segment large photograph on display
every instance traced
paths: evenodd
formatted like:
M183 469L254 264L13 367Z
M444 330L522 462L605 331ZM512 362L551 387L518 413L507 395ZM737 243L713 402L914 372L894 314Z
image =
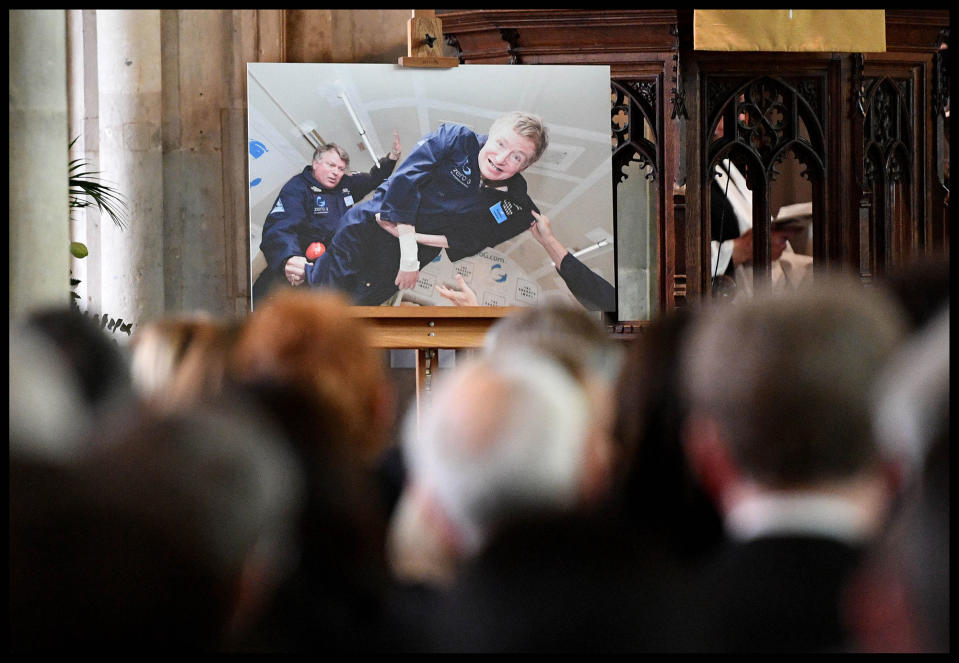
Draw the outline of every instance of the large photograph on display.
M248 67L249 189L252 307L278 288L331 288L345 293L355 305L484 306L526 306L551 296L564 296L590 310L616 313L610 122L610 74L608 66L469 65L446 69L423 69L374 64L249 63Z

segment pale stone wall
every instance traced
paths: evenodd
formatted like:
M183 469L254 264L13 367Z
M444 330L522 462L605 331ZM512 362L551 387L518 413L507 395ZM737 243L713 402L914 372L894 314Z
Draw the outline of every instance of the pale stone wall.
M96 213L89 214L72 230L74 238L87 242L91 255L73 266L83 274L84 308L141 324L171 312L202 309L218 315L244 315L249 309L249 253L246 102L246 62L394 62L406 53L406 24L411 10L70 10L71 69L68 82L66 11L11 11L11 186L11 309L44 301L69 302L69 259L67 251L71 231L67 206L67 146L71 137L82 136L73 157L83 157L125 196L129 205L128 224L122 231ZM36 279L36 256L44 251L43 279ZM64 246L61 261L56 259L50 247ZM68 119L66 91L69 87L71 105ZM42 180L43 196L35 195Z
M162 237L164 204L163 195L163 155L160 137L161 110L160 13L156 10L97 10L97 48L100 168L127 200L128 220L123 230L101 215L99 227L101 253L88 267L99 266L101 310L126 321L142 321L161 316L164 310L163 257Z
M64 10L25 11L11 9L9 16L9 296L11 320L34 307L50 305L67 305L69 301L69 236L66 65L66 18Z

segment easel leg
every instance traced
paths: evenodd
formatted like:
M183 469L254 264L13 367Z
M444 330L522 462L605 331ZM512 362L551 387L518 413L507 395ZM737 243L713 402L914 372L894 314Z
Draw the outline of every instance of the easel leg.
M432 374L436 367L438 356L436 350L431 348L424 349L420 348L416 350L416 404L417 426L421 419L423 409L428 401L430 394Z

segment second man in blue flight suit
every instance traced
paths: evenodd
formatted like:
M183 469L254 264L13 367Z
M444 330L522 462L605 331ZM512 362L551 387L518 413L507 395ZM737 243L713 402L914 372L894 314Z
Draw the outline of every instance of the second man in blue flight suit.
M253 285L253 303L261 301L272 288L285 282L294 286L303 285L305 278L306 251L311 243L318 242L328 245L349 209L389 177L402 153L398 132L394 132L392 151L367 173L347 173L350 158L346 151L334 143L323 144L314 151L312 163L283 186L264 224L260 248L266 258L267 266Z

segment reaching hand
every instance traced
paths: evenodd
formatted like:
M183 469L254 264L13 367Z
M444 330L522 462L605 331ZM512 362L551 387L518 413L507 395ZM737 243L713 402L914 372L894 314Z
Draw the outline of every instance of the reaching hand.
M535 211L531 211L535 220L530 226L530 230L535 240L543 246L553 263L558 269L564 258L567 253L567 249L560 243L552 233L551 228L551 223L548 217Z
M407 271L399 270L394 283L401 289L410 289L414 288L418 280L418 271Z
M553 238L551 230L549 218L544 215L540 214L533 210L531 212L535 220L530 227L531 232L534 237L539 243L544 244L548 241Z
M436 290L441 296L449 300L456 306L478 306L478 301L475 294L465 282L461 274L456 273L455 277L459 291L443 285L437 285Z

